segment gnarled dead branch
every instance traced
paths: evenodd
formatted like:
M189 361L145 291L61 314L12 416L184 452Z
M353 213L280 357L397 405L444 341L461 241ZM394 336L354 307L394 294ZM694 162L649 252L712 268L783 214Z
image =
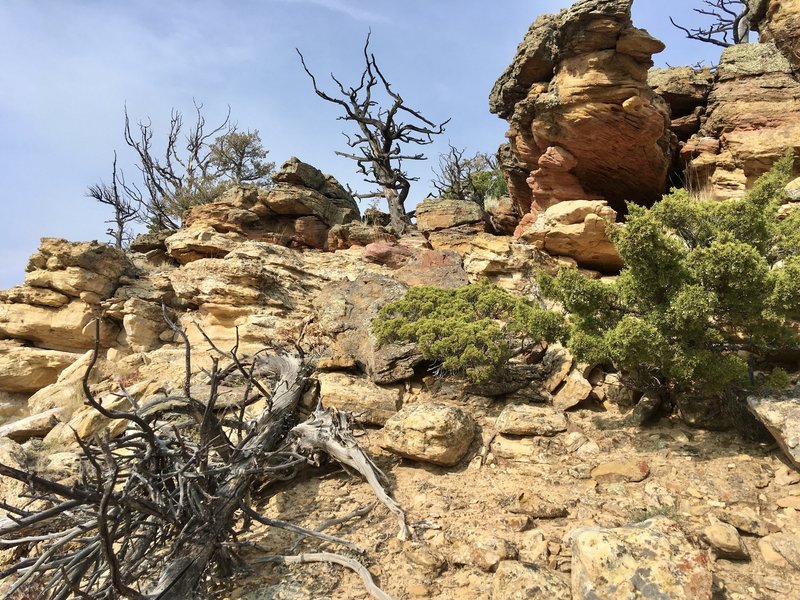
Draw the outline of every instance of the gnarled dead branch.
M378 498L398 519L401 537L412 535L402 510L383 488L381 472L352 436L350 415L320 406L305 422L300 422L298 407L313 367L303 358L288 354L241 356L236 349L212 360L208 398L193 397L191 351L185 337L185 383L182 394L137 405L127 411L112 410L93 396L88 382L97 357L98 343L83 381L86 403L112 421L126 421L127 429L114 440L106 433L89 440L78 440L81 447L83 468L77 485L66 486L36 474L0 464L0 475L24 482L28 487L28 504L12 507L0 524L0 548L18 548L20 559L0 572L0 580L8 581L3 597L47 600L129 598L145 600L180 600L207 596L246 564L236 541L252 522L288 530L322 544L339 544L360 555L364 551L347 540L260 515L250 502L255 486L270 491L270 483L290 479L302 468L319 464L328 457L358 472L369 483ZM222 417L215 408L220 384L233 375L244 378L241 406L265 398L265 410L249 420L238 406ZM356 559L329 553L322 548L309 554L264 559L286 563L325 561L352 568L363 577L368 590L377 598L387 598ZM167 316L169 326L182 333L181 327Z

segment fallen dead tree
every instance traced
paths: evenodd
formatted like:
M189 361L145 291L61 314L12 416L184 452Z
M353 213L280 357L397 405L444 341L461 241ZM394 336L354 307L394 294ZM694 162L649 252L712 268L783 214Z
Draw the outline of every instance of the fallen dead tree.
M328 457L356 471L370 484L378 499L398 518L400 538L411 536L403 511L384 489L383 475L353 437L351 416L320 406L302 423L297 413L313 367L300 355L260 352L253 356L239 356L236 346L227 354L214 347L207 399L192 395L192 357L187 336L164 315L171 327L183 337L185 348L185 380L182 393L140 405L122 389L132 408L128 412L106 408L92 394L88 382L97 357L98 346L82 381L87 404L112 421L125 420L128 428L114 440L107 433L90 440L78 440L82 454L82 471L79 483L69 487L27 471L0 464L0 475L27 483L29 497L4 507L9 515L0 521L0 548L17 548L20 559L0 572L6 598L40 598L44 600L120 598L171 600L212 597L216 586L249 567L239 552L244 544L239 538L253 523L288 530L324 544L347 547L347 557L323 549L293 556L298 541L285 555L260 556L257 561L287 564L324 561L345 566L360 574L373 597L387 599L357 557L364 552L351 542L323 533L326 523L315 531L260 515L253 507L251 491L256 483L269 496L269 483L292 479L303 467L318 466ZM215 410L220 384L235 377L242 381L240 403L223 414ZM266 399L265 409L253 418L245 419L245 406ZM352 514L360 516L368 507Z

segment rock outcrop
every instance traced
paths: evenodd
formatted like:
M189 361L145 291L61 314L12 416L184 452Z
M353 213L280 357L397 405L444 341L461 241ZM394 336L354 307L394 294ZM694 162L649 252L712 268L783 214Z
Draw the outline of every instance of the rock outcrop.
M649 205L665 191L671 159L671 137L667 104L647 85L647 70L652 66L651 55L662 50L664 45L643 30L634 27L631 20L631 0L583 0L555 15L545 15L536 20L518 48L514 61L496 83L490 97L490 110L509 121L509 146L500 153L510 192L521 213L532 213L529 223L555 203L578 200L606 200L615 212L625 211L625 200ZM604 233L604 227L589 227L593 234ZM582 264L584 256L567 254ZM615 270L616 266L610 263L603 270Z
M285 162L273 178L276 184L269 189L256 189L245 187L234 187L213 203L194 207L184 220L185 228L166 240L169 253L179 262L184 263L206 256L221 256L231 249L231 245L246 239L282 245L326 249L331 228L347 224L358 219L360 215L355 199L332 177L293 157Z
M651 69L648 74L648 84L657 94L663 98L669 107L671 121L670 126L678 141L685 142L700 129L701 119L705 113L707 100L715 77L709 67L697 69L685 66L667 68Z
M681 149L681 157L686 169L686 185L692 190L704 196L722 199L742 196L757 178L768 170L789 147L800 152L800 82L796 77L791 63L772 40L761 43L735 45L725 49L722 54L701 128Z

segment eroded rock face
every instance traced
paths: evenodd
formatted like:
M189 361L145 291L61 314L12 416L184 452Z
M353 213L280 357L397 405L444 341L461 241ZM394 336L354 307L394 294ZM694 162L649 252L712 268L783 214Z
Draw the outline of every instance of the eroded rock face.
M64 352L28 347L15 343L0 341L0 390L11 392L34 392L56 381L60 372L78 359L80 355Z
M800 149L800 83L793 74L793 67L785 55L771 42L731 46L723 51L703 124L699 132L688 141L681 151L681 158L686 166L688 187L709 196L722 199L742 196L757 178L768 170L787 148Z
M675 522L659 517L634 525L613 529L586 529L573 532L572 559L572 598L662 598L695 600L712 598L712 575L709 569L710 559L706 552L695 550Z
M462 200L443 198L430 198L419 204L416 209L417 227L419 231L428 232L468 225L473 227L475 232L484 230L484 216L483 211L479 205L473 202Z
M711 90L714 78L710 68L695 69L687 66L655 69L651 69L648 74L648 85L667 102L670 109L671 129L679 141L686 141L692 135L699 131L708 96Z
M338 372L324 372L317 375L320 386L320 398L324 406L349 411L361 422L378 425L382 425L399 410L401 401L401 389L396 386L377 386L365 378Z
M781 51L793 65L795 69L800 68L800 0L749 0L753 23L757 26L761 41L775 41Z
M647 204L655 200L664 192L670 160L669 114L666 104L647 84L647 69L652 66L651 55L664 49L663 44L631 23L631 0L581 0L558 14L542 16L533 24L518 48L514 61L496 83L490 97L490 109L510 123L508 148L501 151L501 162L506 173L511 194L521 213L541 210L558 201L603 198L616 210L622 210L624 199ZM565 157L561 161L540 160L547 152Z

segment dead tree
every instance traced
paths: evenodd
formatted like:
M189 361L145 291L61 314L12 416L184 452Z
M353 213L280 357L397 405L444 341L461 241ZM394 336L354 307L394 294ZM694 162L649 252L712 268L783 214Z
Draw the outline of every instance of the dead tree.
M105 222L111 225L106 233L111 237L116 248L121 249L133 238L129 228L130 224L141 218L141 199L140 194L131 193L131 189L126 185L123 173L117 171L117 155L115 151L112 167L112 176L110 185L102 183L91 185L87 190L86 195L100 203L111 207L114 212L113 218Z
M153 141L154 132L151 120L141 121L133 129L126 106L124 113L124 137L128 146L134 150L138 158L138 167L142 174L144 189L141 199L150 227L159 230L176 230L180 225L180 215L190 204L203 202L213 195L207 188L211 181L212 161L211 143L215 136L230 132L230 110L221 124L208 131L201 105L195 103L195 121L186 132L182 112L172 109L163 158L156 153Z
M419 179L410 176L403 169L403 162L407 160L426 160L423 153L410 153L405 149L407 145L427 145L433 142L432 136L441 134L449 120L437 124L424 117L420 112L408 107L401 96L395 92L377 65L375 57L369 50L370 34L368 34L363 51L365 66L357 85L346 87L331 73L331 77L338 87L339 97L327 93L319 88L316 78L309 69L301 52L297 49L304 70L311 80L314 90L319 97L340 107L344 114L337 119L352 122L359 128L355 135L344 134L352 151L335 153L338 155L355 161L366 182L380 186L381 191L356 196L360 198L384 197L387 201L391 218L390 225L396 233L401 234L410 222L410 218L405 209L405 202L408 196L411 182ZM383 107L375 97L382 91L389 103Z
M690 28L678 24L670 17L671 24L685 33L687 38L725 47L748 42L748 38L750 26L750 8L746 0L701 0L707 8L694 8L694 12L703 17L709 17L713 20L709 25Z
M445 197L474 202L483 206L486 197L491 191L492 176L497 173L497 166L494 160L484 153L480 152L471 157L464 157L466 149L458 149L449 143L449 151L445 154L440 155L438 169L433 168L434 178L431 182L440 197Z
M218 349L207 374L209 396L199 399L192 387L192 355L184 330L168 318L168 323L185 342L185 377L182 393L138 404L122 387L120 392L132 405L129 411L112 410L94 397L88 383L97 356L98 344L82 382L87 404L112 421L126 420L128 429L114 440L107 433L87 441L77 438L82 450L82 473L80 482L70 488L29 471L0 464L0 475L22 481L30 488L28 505L2 503L9 516L0 521L0 548L17 548L21 558L0 573L0 581L6 581L5 598L60 600L70 597L96 600L121 597L142 600L181 600L206 597L238 571L249 567L241 551L260 546L247 537L252 524L287 530L325 545L344 546L352 556L341 556L323 548L309 553L261 556L256 562L298 563L323 561L346 566L361 575L373 597L388 600L356 557L365 551L346 540L322 532L327 522L314 530L262 516L253 506L256 484L267 498L274 482L290 480L302 468L319 466L327 457L360 473L399 522L400 538L412 535L401 509L384 490L384 476L353 438L351 416L319 406L307 420L299 423L298 408L312 369L305 357L285 354L239 355L237 345L228 353ZM216 406L221 384L234 377L244 381L238 406L220 414ZM245 419L245 407L260 399L267 399L266 408L255 418Z

